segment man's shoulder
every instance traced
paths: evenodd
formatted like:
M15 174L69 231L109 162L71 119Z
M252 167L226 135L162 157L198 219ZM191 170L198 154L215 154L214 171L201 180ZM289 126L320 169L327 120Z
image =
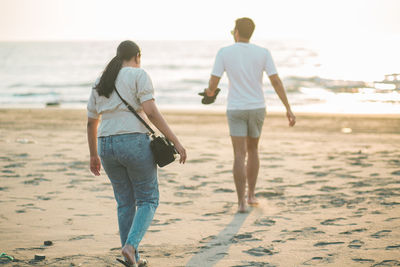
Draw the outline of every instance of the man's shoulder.
M228 52L234 48L234 44L232 45L230 45L222 47L219 49L218 54L220 54Z
M271 53L268 51L270 50L265 47L255 44L250 44L251 47L255 50L257 50L264 53Z

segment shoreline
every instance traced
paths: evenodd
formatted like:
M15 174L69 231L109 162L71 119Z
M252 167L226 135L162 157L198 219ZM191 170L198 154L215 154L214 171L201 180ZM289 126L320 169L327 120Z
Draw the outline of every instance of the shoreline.
M289 133L312 132L319 132L327 134L334 134L338 133L343 134L342 131L350 131L350 134L396 134L400 133L400 115L354 114L331 114L309 113L295 113L297 120L296 126L292 128L288 127L287 119L285 113L273 112L267 112L264 124L265 131L270 132L277 132L281 131ZM67 109L52 107L51 108L33 109L6 109L0 108L0 128L30 129L50 127L55 130L62 129L86 130L86 109ZM160 109L167 121L173 125L180 126L188 123L193 124L198 123L200 128L201 125L212 125L223 126L226 131L227 127L225 111L218 111L208 110L202 111L184 110L164 110ZM64 118L60 121L58 118Z
M296 112L295 116L317 117L315 116L326 117L330 117L334 116L343 117L356 117L365 118L369 117L374 118L400 118L400 114L394 113L349 113L339 112L335 113L323 112ZM205 114L212 115L225 115L226 111L226 108L220 109L199 109L181 108L183 109L165 108L159 107L160 111L166 114L173 114L196 115L201 115ZM77 108L67 107L15 107L0 107L0 112L16 110L23 111L30 111L45 110L61 112L62 111L82 111L86 112L86 108L76 107ZM267 115L275 116L285 114L285 111L267 111Z

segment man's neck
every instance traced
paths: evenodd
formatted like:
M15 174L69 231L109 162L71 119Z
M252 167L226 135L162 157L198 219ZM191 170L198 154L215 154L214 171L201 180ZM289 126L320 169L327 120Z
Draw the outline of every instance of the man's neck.
M237 38L239 39L235 42L245 43L249 43L249 39Z

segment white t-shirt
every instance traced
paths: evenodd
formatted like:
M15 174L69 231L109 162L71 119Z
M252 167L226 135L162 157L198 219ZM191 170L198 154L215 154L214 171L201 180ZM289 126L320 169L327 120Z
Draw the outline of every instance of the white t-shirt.
M240 42L234 44L220 49L217 54L212 72L211 74L220 78L226 70L229 81L228 101L227 108L229 110L247 110L252 109L265 108L265 104L264 95L262 87L263 77L264 70L269 76L277 74L276 68L269 50L253 44Z
M121 134L132 133L148 133L147 129L125 105L114 90L108 98L99 95L96 89L93 88L87 105L87 115L91 118L98 118L101 116L101 122L98 132L98 137ZM154 91L151 79L147 73L141 68L125 67L120 70L115 83L116 87L122 98L124 98L135 110L139 115L145 119L145 116L142 110L141 103L155 98L153 97ZM97 79L96 84L101 80Z

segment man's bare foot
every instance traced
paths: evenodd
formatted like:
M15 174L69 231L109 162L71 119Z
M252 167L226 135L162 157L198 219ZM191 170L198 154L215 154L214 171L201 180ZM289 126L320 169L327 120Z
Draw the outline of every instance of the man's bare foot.
M248 196L247 203L251 206L257 206L259 203L257 198L253 195L254 196Z
M128 244L126 244L122 249L122 250L121 254L127 259L128 263L132 264L133 267L137 267L135 255L135 251L134 247Z
M242 201L238 203L238 213L246 213L247 211L247 209L245 201Z

